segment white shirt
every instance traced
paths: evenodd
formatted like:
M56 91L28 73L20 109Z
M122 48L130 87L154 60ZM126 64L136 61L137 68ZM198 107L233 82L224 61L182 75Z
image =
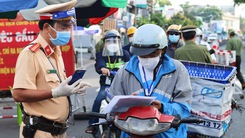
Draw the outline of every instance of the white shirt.
M202 40L201 40L199 44L203 46L206 46L208 50L212 50L211 49L210 45L206 42ZM215 54L211 54L211 57L214 62L216 62L216 59Z

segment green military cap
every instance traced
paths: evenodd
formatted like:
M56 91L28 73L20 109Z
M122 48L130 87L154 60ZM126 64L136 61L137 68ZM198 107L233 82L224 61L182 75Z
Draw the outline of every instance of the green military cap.
M229 29L228 32L228 34L234 33L236 32L232 29Z
M183 33L187 32L196 31L197 26L192 25L188 25L186 26L182 26L184 27L180 28L180 31Z

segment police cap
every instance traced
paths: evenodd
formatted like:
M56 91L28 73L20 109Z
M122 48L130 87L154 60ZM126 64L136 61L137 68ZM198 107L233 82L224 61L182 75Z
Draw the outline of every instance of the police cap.
M75 9L74 7L77 2L77 0L71 0L71 1L63 3L48 5L47 6L40 9L34 12L37 14L40 14L40 20L68 20L72 19L73 16L75 16Z
M196 31L197 26L192 25L188 25L183 27L179 30L183 33L188 32Z

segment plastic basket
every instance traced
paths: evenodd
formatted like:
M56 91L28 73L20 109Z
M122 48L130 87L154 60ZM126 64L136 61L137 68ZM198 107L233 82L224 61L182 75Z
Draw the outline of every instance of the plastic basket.
M190 76L191 77L201 78L210 80L222 83L227 83L229 82L235 77L236 73L236 67L231 66L227 66L214 64L203 63L187 61L181 61L182 63L187 69Z

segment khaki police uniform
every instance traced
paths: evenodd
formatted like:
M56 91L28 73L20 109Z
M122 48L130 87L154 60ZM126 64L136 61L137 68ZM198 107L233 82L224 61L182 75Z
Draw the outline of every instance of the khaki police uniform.
M193 41L191 40L187 40L189 41L185 41L185 45L175 50L175 53L174 58L178 60L183 60L199 62L208 63L212 63L212 59L209 52L207 48L197 44ZM183 33L191 32L192 31L196 31L197 26L185 26L179 30Z
M60 84L60 79L65 81L66 77L64 63L62 57L60 48L56 46L53 50L43 37L39 35L36 40L35 40L29 45L22 50L18 57L16 65L15 75L13 88L15 89L19 88L32 90L50 90L59 86ZM67 119L69 115L69 102L68 97L64 96L63 97L53 98L45 100L34 102L28 103L22 102L24 110L27 115L32 116L42 117L51 121L62 123L66 123ZM67 10L72 7L76 4L76 0L74 0L69 2L55 5L47 5L48 8L44 8L39 11L39 13L42 13L50 11L55 12L55 10ZM34 136L36 138L55 138L53 137L66 138L66 133L60 134L62 135L53 136L49 133L44 131L37 130ZM22 122L20 129L20 138L22 138L22 131L25 124Z
M64 65L60 49L57 47L53 50L42 37L40 34L37 39L33 43L32 45L25 47L19 56L17 62L16 66L16 70L14 84L14 89L16 88L31 89L48 90L56 87L60 85L59 79L55 71L56 70L59 74L62 80L66 79L65 68L64 70ZM44 118L58 122L64 123L68 117L69 111L69 103L67 97L61 97L57 98L54 98L37 102L29 103L22 103L25 111L28 115L33 116L43 116ZM54 69L48 59L49 57L55 68ZM39 135L38 130L35 135ZM43 48L44 52L40 49Z

